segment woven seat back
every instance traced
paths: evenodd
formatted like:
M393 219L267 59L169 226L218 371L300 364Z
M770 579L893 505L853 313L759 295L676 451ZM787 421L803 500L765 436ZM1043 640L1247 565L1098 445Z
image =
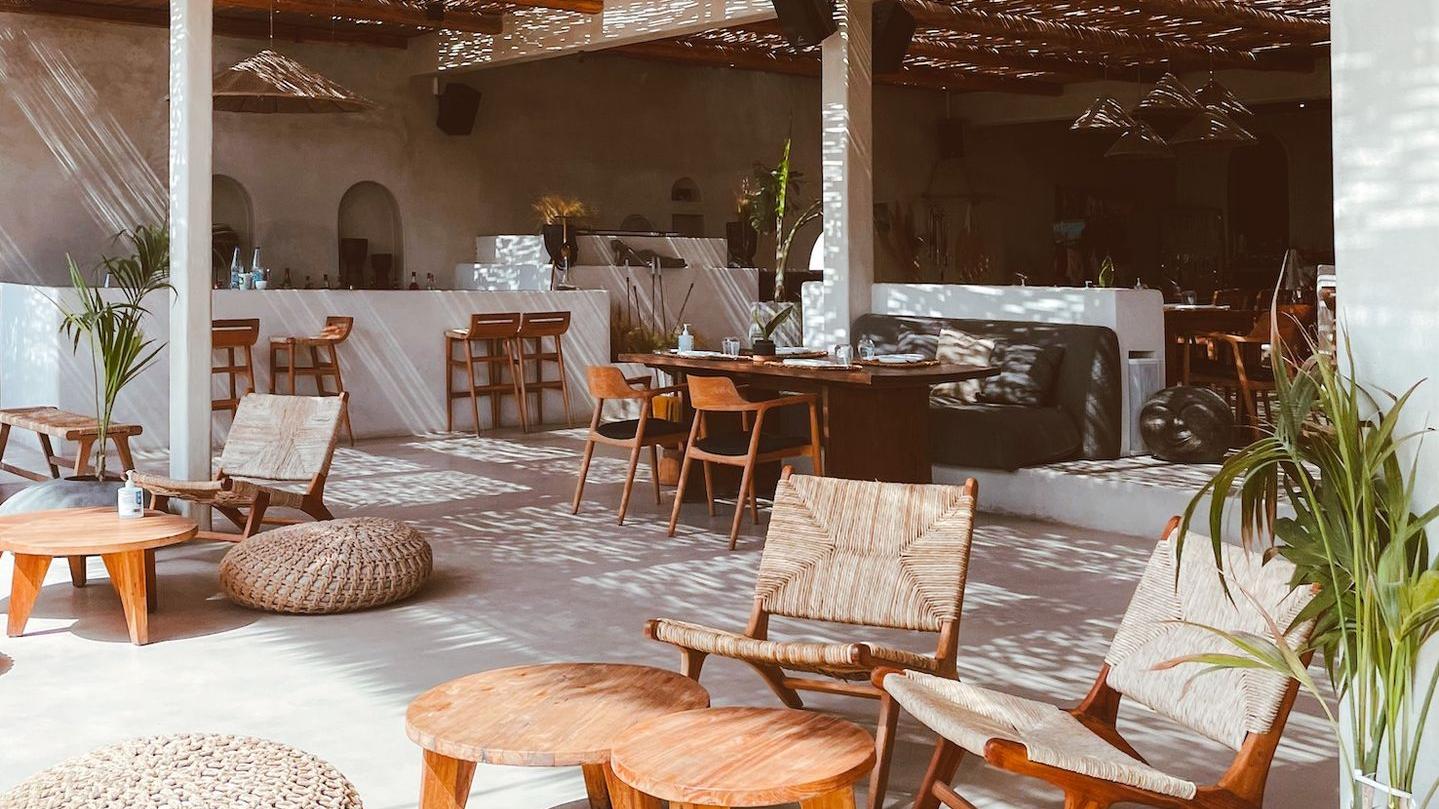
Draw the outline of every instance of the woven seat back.
M1190 533L1186 536L1177 584L1175 533L1157 546L1106 656L1108 686L1188 728L1237 751L1249 733L1265 733L1273 727L1290 681L1286 676L1259 669L1208 670L1207 663L1187 663L1163 670L1155 666L1180 657L1205 653L1241 654L1239 649L1215 634L1192 624L1271 637L1265 613L1288 632L1290 646L1303 647L1313 628L1312 622L1289 628L1300 611L1314 596L1312 588L1290 588L1293 565L1279 557L1264 564L1262 555L1227 543L1222 546L1223 571L1230 595L1225 593L1209 538Z
M337 439L346 396L310 397L250 393L240 400L220 461L220 468L230 476L280 481L309 481L328 471Z
M975 499L971 492L958 486L897 484L794 475L778 484L755 594L768 612L790 617L894 628L937 631L945 621L960 617L972 537Z

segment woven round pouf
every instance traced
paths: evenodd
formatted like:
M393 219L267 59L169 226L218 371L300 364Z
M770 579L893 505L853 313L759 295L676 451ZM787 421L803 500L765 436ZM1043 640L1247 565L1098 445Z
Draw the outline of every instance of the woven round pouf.
M363 805L354 786L327 762L297 749L264 739L210 734L147 737L122 742L67 761L30 778L0 797L0 809L174 809L178 807L231 807L241 809L360 809Z
M432 571L432 548L414 528L394 520L367 517L298 524L264 532L243 541L229 551L220 564L220 583L228 598L246 607L282 613L319 614L338 613L385 605L411 596L424 585Z

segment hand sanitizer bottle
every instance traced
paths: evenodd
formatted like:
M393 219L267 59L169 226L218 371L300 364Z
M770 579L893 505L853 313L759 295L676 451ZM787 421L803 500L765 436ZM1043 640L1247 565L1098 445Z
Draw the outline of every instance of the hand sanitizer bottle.
M123 519L143 517L144 513L143 500L144 490L135 484L132 470L126 473L126 482L118 491L118 516Z
M678 336L678 351L683 352L690 352L694 350L694 337L689 328L689 324L685 323L681 332Z

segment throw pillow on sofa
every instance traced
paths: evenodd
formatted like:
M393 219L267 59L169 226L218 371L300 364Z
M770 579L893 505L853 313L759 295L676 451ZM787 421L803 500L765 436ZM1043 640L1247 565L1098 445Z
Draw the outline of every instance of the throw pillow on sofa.
M983 403L1028 406L1044 406L1050 403L1064 350L1063 346L1057 345L1042 347L1024 344L1008 344L996 347L989 363L1000 368L999 374L986 380L978 395L978 401Z
M991 364L996 343L993 339L979 338L968 333L945 328L941 331L935 358L942 363L986 366ZM972 379L940 384L933 387L931 395L955 399L967 403L977 403L984 380Z

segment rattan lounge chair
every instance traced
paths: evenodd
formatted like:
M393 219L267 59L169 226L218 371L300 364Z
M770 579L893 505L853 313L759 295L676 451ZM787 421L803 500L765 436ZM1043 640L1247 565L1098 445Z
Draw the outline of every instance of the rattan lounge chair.
M978 756L996 768L1043 780L1064 791L1066 808L1101 809L1117 803L1167 807L1259 808L1270 765L1298 689L1295 681L1263 669L1237 669L1208 672L1203 662L1158 669L1164 662L1204 652L1237 653L1228 642L1194 624L1268 636L1269 630L1261 609L1287 628L1315 593L1312 588L1291 589L1292 564L1276 559L1264 564L1260 555L1229 544L1222 549L1231 599L1225 595L1208 538L1190 535L1185 542L1183 563L1176 581L1174 535L1180 522L1176 516L1152 556L1090 692L1076 709L1064 710L1048 704L918 672L878 671L872 681L885 691L881 711L881 734L893 733L899 705L941 736L917 799L916 809L935 809L940 803L959 809L972 807L949 785L965 751ZM1217 783L1204 785L1149 765L1115 729L1119 706L1126 696L1189 730L1236 750L1234 759ZM1288 643L1302 648L1314 626L1311 621L1288 629ZM872 775L871 792L884 793L884 775Z
M778 485L748 628L738 633L663 618L649 621L646 636L681 648L683 673L698 680L704 659L711 653L750 664L787 707L803 707L797 690L810 690L876 699L882 695L867 679L879 666L917 670L945 678L955 678L959 626L971 543L978 484L971 479L963 486L898 484L792 475L786 467ZM864 642L777 641L766 637L771 614L787 618L938 633L937 648L931 655ZM879 767L887 767L891 735L881 737ZM820 674L823 678L791 676L786 670Z
M164 511L171 497L213 507L241 528L241 535L207 532L205 538L237 541L258 532L264 523L295 522L266 517L267 508L294 508L318 520L333 519L324 503L323 491L348 399L347 392L336 396L307 397L251 393L240 400L213 481L183 481L155 475L135 474L136 483L152 494L151 508Z

